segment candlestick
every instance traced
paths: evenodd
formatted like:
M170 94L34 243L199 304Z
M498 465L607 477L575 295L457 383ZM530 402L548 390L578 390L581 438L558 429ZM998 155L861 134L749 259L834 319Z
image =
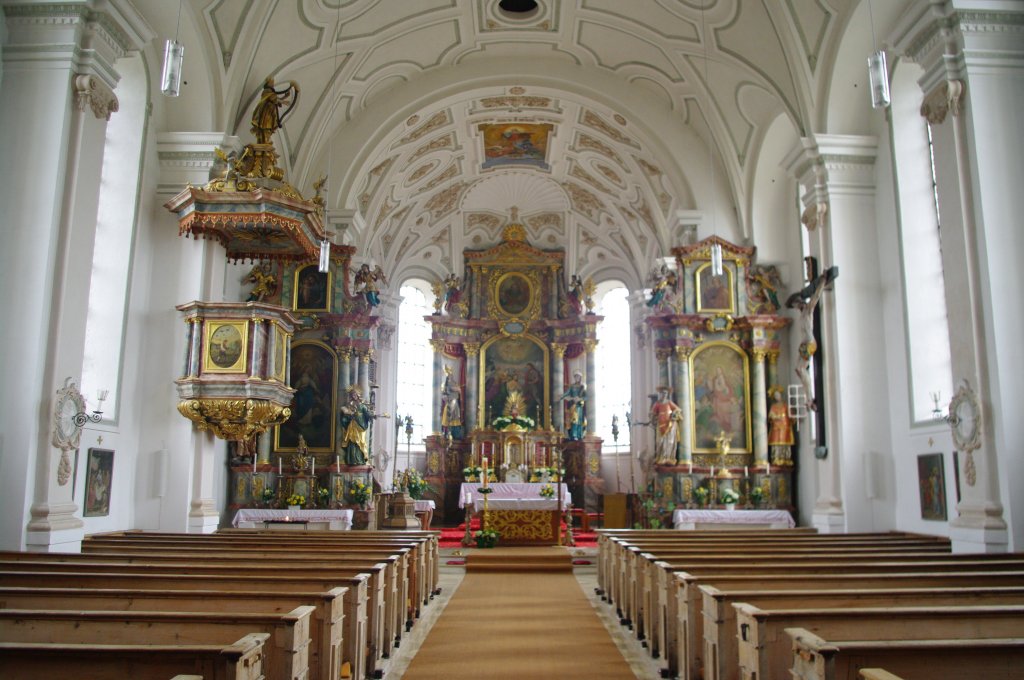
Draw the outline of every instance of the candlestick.
M770 475L770 463L766 461L766 474L769 475Z
M714 472L715 468L713 464L710 468L710 476L713 477L714 477Z
M255 475L257 471L257 455L254 451L253 458L253 475Z
M279 476L283 475L283 457L279 455Z
M336 455L335 457L336 467L340 469L340 455Z
M690 462L688 462L688 474L692 474L693 468L692 461Z
M748 466L744 466L744 478L747 478L748 476Z
M311 476L315 476L315 458L311 458Z

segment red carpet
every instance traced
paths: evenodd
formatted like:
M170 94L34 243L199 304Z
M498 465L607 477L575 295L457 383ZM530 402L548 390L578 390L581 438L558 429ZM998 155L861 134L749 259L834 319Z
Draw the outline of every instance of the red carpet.
M439 541L439 548L455 548L462 547L462 541L465 535L465 524L463 523L457 527L447 528L440 528L441 534ZM595 547L597 544L597 535L593 532L582 532L579 528L574 528L573 535L576 547ZM479 529L479 519L473 519L470 531L474 532Z

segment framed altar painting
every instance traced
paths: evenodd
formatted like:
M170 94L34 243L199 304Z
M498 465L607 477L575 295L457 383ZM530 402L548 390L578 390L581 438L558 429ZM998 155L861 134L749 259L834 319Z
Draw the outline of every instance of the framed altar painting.
M528 418L536 424L528 429L546 426L547 405L549 398L547 348L530 335L497 338L485 344L481 351L480 392L484 397L480 401L480 422L490 425L497 418L519 416Z
M291 354L291 386L296 390L292 402L292 413L286 422L276 427L275 450L293 451L297 449L299 435L303 436L309 451L333 452L335 432L335 396L337 392L338 369L336 355L326 344L314 341L293 342Z
M749 384L749 365L747 356L740 348L730 342L718 341L703 345L691 354L692 395L693 451L708 453L717 452L716 439L723 433L731 438L730 448L733 453L749 452L751 434Z
M85 498L83 506L83 517L89 517L109 516L110 508L110 498L114 451L95 448L90 448L88 452L87 461L85 491Z
M331 292L331 272L324 273L320 272L318 263L313 263L297 269L295 273L293 296L293 309L297 311L318 312L330 312Z
M940 453L918 455L918 476L922 519L926 520L945 521L947 517L943 455Z
M735 307L733 273L729 267L724 267L721 276L713 276L711 264L707 263L698 268L695 274L696 284L697 312L702 313L714 312L735 314Z

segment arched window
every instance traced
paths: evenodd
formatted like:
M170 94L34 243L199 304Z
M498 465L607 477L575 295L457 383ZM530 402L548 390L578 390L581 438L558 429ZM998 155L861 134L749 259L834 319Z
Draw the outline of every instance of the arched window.
M104 406L105 418L113 420L118 412L123 343L134 238L147 106L147 83L141 56L120 58L117 67L122 76L116 91L120 107L107 124L101 176L90 286L81 382L82 391L92 405L98 390L108 390L109 394Z
M423 438L432 432L433 399L432 388L432 352L430 343L431 327L423 318L432 313L430 286L424 281L412 279L403 283L400 288L401 302L399 307L396 394L396 417L411 416L414 424L411 442L417 450L423 448ZM399 435L399 457L407 445L404 432Z
M952 372L947 312L942 264L935 168L929 125L919 111L922 95L917 82L923 74L918 65L901 61L894 71L892 87L892 132L896 174L898 185L899 215L910 375L910 395L912 422L934 420L937 401L940 407L952 397Z
M626 413L631 411L631 369L629 304L627 299L628 289L619 282L598 285L596 313L605 318L597 327L598 343L595 356L597 396L596 407L596 434L603 439L603 449L615 451L628 448L630 442L629 431L626 421ZM617 442L612 433L612 421L617 415L618 421ZM645 419L642 413L637 419Z

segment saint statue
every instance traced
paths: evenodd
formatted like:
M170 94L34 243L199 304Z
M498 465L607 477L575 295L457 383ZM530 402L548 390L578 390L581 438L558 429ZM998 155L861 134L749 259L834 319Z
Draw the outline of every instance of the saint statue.
M251 132L256 138L258 144L270 144L273 133L281 127L281 122L298 101L299 87L295 81L290 81L288 86L279 90L274 88L274 77L267 77L264 83L260 98L254 110L251 122ZM286 107L284 111L280 111L281 107Z
M655 464L674 465L677 461L677 446L680 440L680 425L682 418L681 410L669 397L669 389L663 386L659 390L659 398L651 407L650 421L656 426L656 455Z
M261 302L274 295L277 289L277 283L276 278L273 274L269 263L263 263L254 266L243 281L255 284L246 301L256 301Z
M363 401L359 388L353 387L349 391L349 403L340 409L341 417L341 423L343 430L341 444L346 465L365 465L368 461L368 451L367 432L372 422L373 417L367 405Z
M586 426L585 404L586 400L586 387L582 381L583 374L579 371L575 371L573 382L560 398L565 401L566 409L566 418L565 427L568 439L574 441L582 440Z
M767 416L769 425L768 442L771 453L772 463L778 465L792 465L791 448L794 443L792 423L787 406L784 400L782 388L778 386L772 386L771 391L773 401Z
M450 366L444 366L445 375L441 390L441 427L442 435L456 439L463 439L463 433L462 409L459 386L452 379Z

